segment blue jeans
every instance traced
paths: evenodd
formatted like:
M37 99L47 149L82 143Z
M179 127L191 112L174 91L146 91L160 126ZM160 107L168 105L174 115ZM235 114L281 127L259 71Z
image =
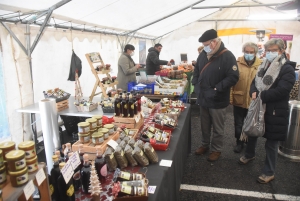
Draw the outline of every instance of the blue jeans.
M278 141L271 140L267 139L265 143L266 157L264 166L262 170L262 173L268 176L271 176L275 174L275 169L277 160L278 152L278 148L279 144ZM248 141L245 153L246 158L251 158L255 156L255 150L257 142L257 137L248 137Z

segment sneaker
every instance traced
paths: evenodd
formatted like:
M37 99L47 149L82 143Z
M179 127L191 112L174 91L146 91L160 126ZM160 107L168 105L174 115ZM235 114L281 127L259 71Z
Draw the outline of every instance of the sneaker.
M275 176L274 178L274 175L270 176L268 176L264 174L263 174L259 176L257 180L259 183L264 184L268 183L273 180L274 180Z
M210 156L207 158L208 161L213 162L219 159L219 158L221 154L221 152L212 152L208 155Z
M242 151L243 147L243 145L241 144L237 144L234 149L233 151L236 153L240 153Z
M210 148L202 146L196 150L195 153L197 155L202 155L206 153L209 149Z
M247 156L242 156L239 160L239 164L243 164L244 165L248 163L250 161L255 159L255 157L249 158L245 157Z

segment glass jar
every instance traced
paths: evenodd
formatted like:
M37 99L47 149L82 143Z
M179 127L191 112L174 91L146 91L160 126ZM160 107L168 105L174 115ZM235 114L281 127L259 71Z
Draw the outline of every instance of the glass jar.
M99 132L96 132L92 134L92 140L93 144L97 145L102 144L104 140L103 133Z
M13 150L6 154L6 158L8 165L8 170L13 172L18 171L26 167L25 154L26 153L22 150Z
M98 131L99 132L103 133L104 140L108 139L109 135L109 130L105 128L102 128L98 129Z
M78 133L79 142L82 143L89 143L90 141L90 133Z
M96 115L91 117L94 118L97 120L97 128L101 127L100 128L102 127L102 116L100 115Z
M97 128L97 119L93 118L88 118L87 120L86 118L86 123L87 121L90 125L90 130L93 130Z
M32 141L26 141L19 143L18 148L20 150L26 151L25 152L25 156L26 160L34 158L36 156L35 143Z
M77 124L78 126L78 132L81 133L88 133L90 130L90 124L87 122L81 122Z
M8 172L10 176L11 185L14 187L18 187L23 185L27 183L28 181L28 170L26 166L25 168L19 171L14 172L8 171Z
M114 132L114 125L112 124L107 124L103 126L104 128L108 129L109 136L110 134L111 136Z
M27 160L26 158L26 164L28 169L28 173L31 173L37 171L38 169L37 156L34 157L34 158Z
M3 166L0 166L0 185L6 182L7 178L5 165L1 165Z
M6 159L6 154L11 151L14 150L15 150L15 142L11 141L7 141L7 142L0 143L0 148L3 152L3 157L5 161Z

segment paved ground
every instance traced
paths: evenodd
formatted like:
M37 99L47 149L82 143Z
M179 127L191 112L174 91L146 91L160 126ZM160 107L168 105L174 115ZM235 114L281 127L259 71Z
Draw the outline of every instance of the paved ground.
M267 197L276 200L300 200L300 163L291 162L286 158L279 156L276 171L275 180L268 184L260 184L256 182L256 178L260 175L260 171L263 165L265 156L264 144L265 140L264 138L259 138L256 152L256 159L248 164L246 165L239 165L238 160L244 153L237 154L232 151L235 144L233 121L232 105L227 108L224 145L224 149L219 160L213 163L208 162L206 159L208 155L198 156L193 154L196 149L200 146L201 134L200 130L199 107L196 105L192 105L192 154L187 158L186 171L182 180L182 188L186 188L190 190L181 190L180 195L180 200L184 201L213 200L269 200L262 197ZM184 184L198 186L199 191L191 190L191 186L185 187ZM278 197L278 194L290 195L295 197ZM215 193L208 193L212 191Z

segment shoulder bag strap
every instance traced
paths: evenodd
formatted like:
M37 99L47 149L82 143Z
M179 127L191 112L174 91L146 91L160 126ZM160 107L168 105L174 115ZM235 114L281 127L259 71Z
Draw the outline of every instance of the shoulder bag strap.
M201 76L202 73L214 60L228 50L226 49L223 50L213 59L206 64L202 69L200 73Z

